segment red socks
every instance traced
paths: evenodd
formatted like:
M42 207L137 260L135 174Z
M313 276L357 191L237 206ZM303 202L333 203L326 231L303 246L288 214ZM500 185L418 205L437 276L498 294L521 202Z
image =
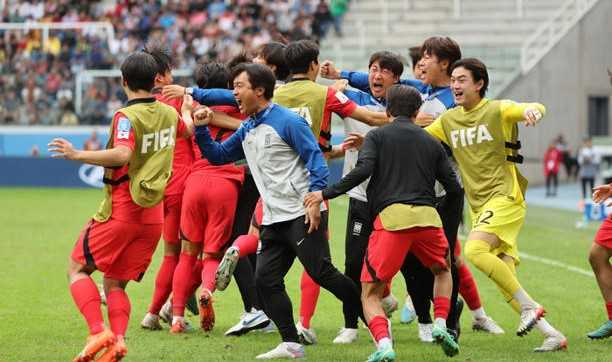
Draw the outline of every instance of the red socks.
M310 328L310 322L314 314L320 292L320 286L310 277L306 271L303 271L300 286L301 290L300 313L300 320L303 326L308 329Z
M475 310L481 307L481 303L476 283L470 270L465 262L458 268L459 280L459 292L463 298L466 302L470 310Z
M172 302L173 316L184 316L185 303L192 285L194 266L197 260L196 256L192 256L183 252L180 255L179 262L174 272L172 289L173 293Z
M607 302L606 305L607 313L609 321L610 320L612 320L612 300L611 302Z
M433 301L434 307L434 318L441 318L445 320L447 319L449 313L450 307L450 299L447 297L434 297Z
M259 241L257 237L253 235L241 235L234 241L233 245L239 249L239 253L240 257L247 256L256 253L258 246Z
M129 299L127 295L123 289L112 289L107 296L107 303L109 320L112 332L118 337L125 336L126 330L127 330L131 307Z
M172 291L173 278L174 272L179 260L178 256L164 256L163 261L158 272L155 283L155 288L151 305L149 311L151 314L158 315L163 305L166 301Z
M369 321L368 327L374 339L377 343L384 338L390 338L389 333L389 326L387 318L383 316L376 316Z
M220 259L207 257L202 261L201 279L202 287L209 290L212 294L215 290L215 277L217 269L220 263Z
M79 310L84 317L89 327L89 331L91 335L99 333L104 330L104 322L101 310L101 298L97 287L91 278L87 277L73 282L70 286L70 290L74 301Z

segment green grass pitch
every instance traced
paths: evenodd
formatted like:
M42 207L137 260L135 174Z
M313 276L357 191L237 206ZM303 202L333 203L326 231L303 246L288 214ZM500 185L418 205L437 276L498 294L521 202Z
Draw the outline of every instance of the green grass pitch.
M0 361L68 361L82 348L87 332L85 323L71 300L65 272L70 251L82 227L98 206L102 193L96 190L24 189L0 189L0 246ZM461 350L455 361L530 361L535 360L612 361L612 340L588 341L584 333L599 326L605 319L604 305L594 278L562 268L524 259L518 270L521 282L534 297L547 308L549 320L569 337L569 352L538 355L530 351L543 341L537 330L523 338L516 337L517 316L504 302L492 283L473 267L485 309L507 332L502 336L493 336L471 331L471 314L465 309L462 320ZM277 334L265 335L253 333L237 338L224 337L223 332L237 321L242 311L242 304L234 282L225 292L214 295L217 323L213 332L207 335L200 331L180 336L169 335L168 330L153 332L140 330L139 324L150 301L155 275L159 265L162 250L160 246L142 283L130 283L128 290L132 304L132 313L127 338L130 361L246 361L274 347L280 341ZM580 216L576 213L529 207L519 244L520 251L590 271L587 259L588 250L597 225L577 230L573 225ZM320 344L305 348L309 361L364 361L374 348L368 332L361 328L358 343L346 346L335 346L331 342L342 323L341 305L328 292L322 291L312 325L317 331ZM400 325L398 313L393 318L393 332L399 361L447 361L439 346L421 344L418 340L416 325ZM335 265L343 270L343 246L347 200L342 198L331 203L332 252ZM297 262L285 281L297 315L301 266ZM403 279L395 278L393 293L401 300L405 296Z

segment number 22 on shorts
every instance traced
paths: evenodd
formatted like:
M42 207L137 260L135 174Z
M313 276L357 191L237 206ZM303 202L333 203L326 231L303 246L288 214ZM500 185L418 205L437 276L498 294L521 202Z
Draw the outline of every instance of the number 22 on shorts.
M494 212L491 210L485 210L479 215L477 225L484 224L490 225L490 222L489 220L494 216Z

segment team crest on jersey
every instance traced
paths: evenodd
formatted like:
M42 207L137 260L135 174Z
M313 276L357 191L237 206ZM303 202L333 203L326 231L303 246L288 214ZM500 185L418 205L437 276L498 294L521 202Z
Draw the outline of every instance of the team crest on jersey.
M357 222L356 220L353 225L353 235L359 236L361 233L363 225L361 222Z
M266 134L265 137L264 144L265 146L269 146L271 143L271 134Z
M125 117L121 117L118 121L117 126L117 138L120 139L129 139L129 133L131 128L131 124L129 120Z

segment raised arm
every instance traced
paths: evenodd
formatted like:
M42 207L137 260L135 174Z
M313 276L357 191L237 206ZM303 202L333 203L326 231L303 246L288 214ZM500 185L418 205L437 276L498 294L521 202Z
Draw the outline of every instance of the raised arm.
M502 121L515 123L523 121L528 125L534 126L546 114L546 109L544 105L539 103L518 103L507 100L502 100L500 103L500 108Z
M210 109L206 108L197 110L194 116L196 119L195 123L197 127L196 128L195 140L203 156L207 159L214 165L220 165L230 163L245 158L242 146L242 140L245 135L245 129L243 125L225 141L220 143L213 140L208 129L207 125L213 117L213 113Z

